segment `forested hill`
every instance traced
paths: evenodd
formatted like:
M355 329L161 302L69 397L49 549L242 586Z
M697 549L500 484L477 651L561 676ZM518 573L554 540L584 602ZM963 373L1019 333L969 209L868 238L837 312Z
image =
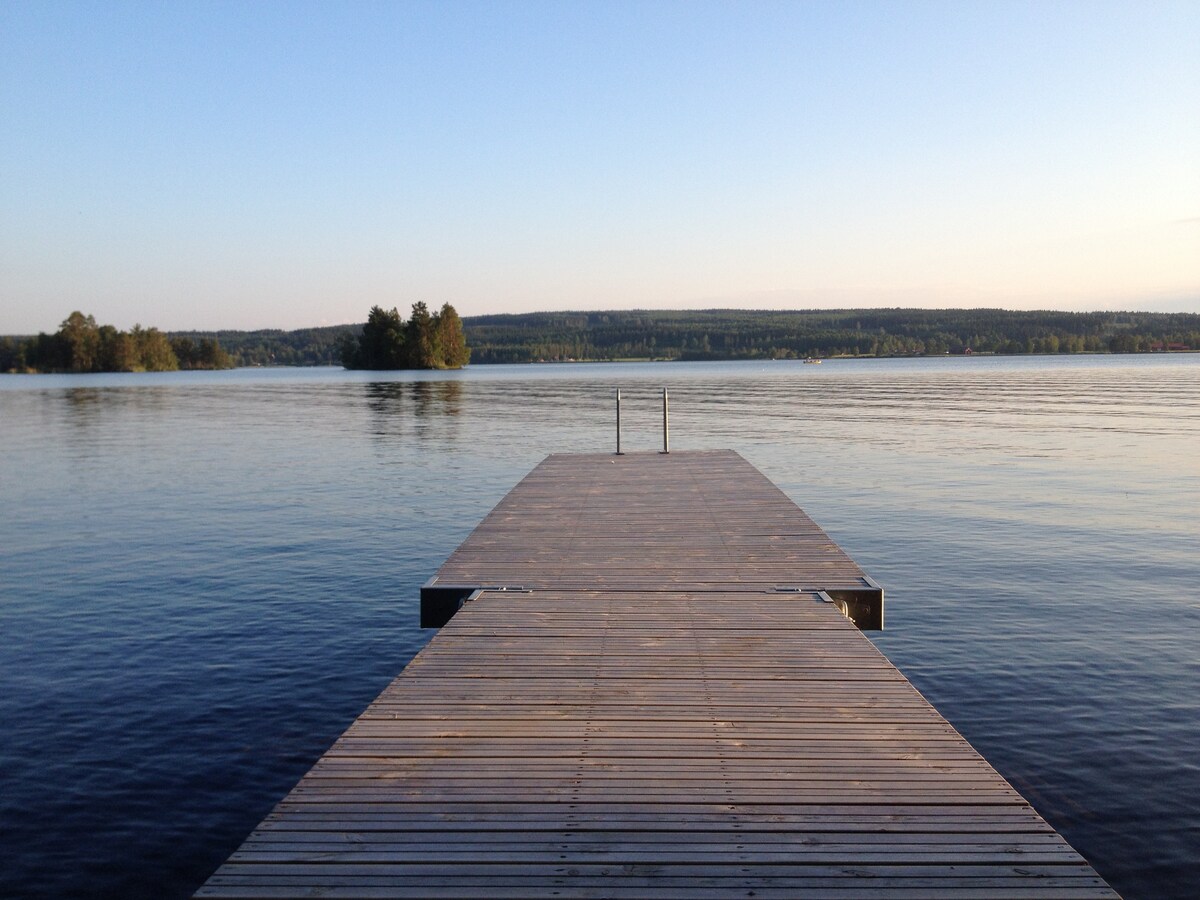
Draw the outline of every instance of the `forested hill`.
M768 311L725 310L572 312L479 316L463 319L473 363L576 359L733 359L850 356L887 356L986 353L1149 352L1159 350L1200 350L1200 314L969 310L872 309L868 310Z
M679 359L737 359L787 357L888 356L975 352L986 353L1149 352L1159 350L1200 350L1200 315L1129 312L1076 313L1048 311L873 309L867 310L775 311L732 310L565 312L475 316L462 319L472 364L550 360ZM361 334L362 324L298 330L172 334L194 338L215 337L239 365L340 365L340 343L344 333Z
M345 334L359 335L362 331L362 324L308 328L291 331L272 329L252 331L172 332L170 337L184 337L193 339L215 338L239 367L258 366L340 366L342 339Z
M851 356L892 356L955 353L1009 353L1146 352L1166 350L1200 350L1200 314L968 310L872 309L866 310L774 311L733 310L565 312L475 316L462 319L472 363L634 359L734 359ZM216 340L236 365L340 365L343 335L361 335L362 324L283 331L170 332L170 339ZM19 340L0 337L0 371L12 370Z

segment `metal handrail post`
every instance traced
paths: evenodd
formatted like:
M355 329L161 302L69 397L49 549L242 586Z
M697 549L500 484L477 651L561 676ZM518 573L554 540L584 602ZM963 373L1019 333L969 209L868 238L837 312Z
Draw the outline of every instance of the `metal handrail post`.
M668 390L664 387L662 392L663 410L663 454L669 454L669 426L668 403Z
M621 391L618 387L616 390L616 455L623 455L621 448Z

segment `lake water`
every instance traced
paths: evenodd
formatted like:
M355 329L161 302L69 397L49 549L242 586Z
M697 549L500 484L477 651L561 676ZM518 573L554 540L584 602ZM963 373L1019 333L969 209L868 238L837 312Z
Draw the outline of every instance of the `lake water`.
M660 446L660 386L670 388L673 448L735 448L790 494L888 591L888 630L871 638L988 759L1128 898L1196 897L1200 885L1200 356L1150 356L682 364L613 364L477 367L458 373L350 373L328 369L92 376L6 376L0 379L0 877L1 897L185 897L211 873L431 635L418 629L418 589L496 501L548 452L612 449L614 387L624 391L625 450Z

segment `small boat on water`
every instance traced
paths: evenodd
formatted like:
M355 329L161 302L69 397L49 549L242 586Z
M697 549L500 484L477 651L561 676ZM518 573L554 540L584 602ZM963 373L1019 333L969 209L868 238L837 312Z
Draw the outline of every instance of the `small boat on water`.
M809 357L803 360L803 364L820 364L823 360L819 358Z

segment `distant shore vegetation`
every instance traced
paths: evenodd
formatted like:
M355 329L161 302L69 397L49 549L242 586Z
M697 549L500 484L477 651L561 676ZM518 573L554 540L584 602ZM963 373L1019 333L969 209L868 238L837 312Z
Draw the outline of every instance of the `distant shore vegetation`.
M450 369L465 366L470 356L461 319L450 304L444 304L438 312L431 314L424 302L417 302L412 307L411 317L405 322L396 309L386 310L376 305L369 311L368 320L357 335L351 332L344 335L341 342L341 362L346 369L387 370L410 369Z
M1005 311L996 309L854 309L850 310L761 311L732 310L572 312L469 317L464 321L476 363L503 363L573 360L661 359L672 360L728 360L934 356L950 354L1047 354L1200 350L1200 315L1128 312Z
M0 372L77 373L168 371L183 369L232 369L236 362L221 347L215 338L193 339L181 336L169 336L155 328L136 325L129 331L121 331L110 325L98 325L94 317L75 310L63 321L58 331L49 335L42 333L29 339L11 338L0 339Z
M992 309L903 309L763 311L730 310L558 312L459 317L448 304L435 314L419 303L406 323L394 309L373 308L366 324L292 330L173 332L165 336L180 367L348 365L352 368L452 367L467 364L551 362L558 361L780 359L1006 354L1143 353L1200 351L1200 313L1015 311ZM0 338L0 371L97 371L76 366L96 357L63 355L60 334L30 338ZM444 332L452 330L461 328L463 355L446 357ZM134 345L162 348L154 329L133 329ZM155 366L165 354L154 352L136 358L142 370ZM115 353L109 358L131 360L130 354ZM115 328L105 332L110 347Z

